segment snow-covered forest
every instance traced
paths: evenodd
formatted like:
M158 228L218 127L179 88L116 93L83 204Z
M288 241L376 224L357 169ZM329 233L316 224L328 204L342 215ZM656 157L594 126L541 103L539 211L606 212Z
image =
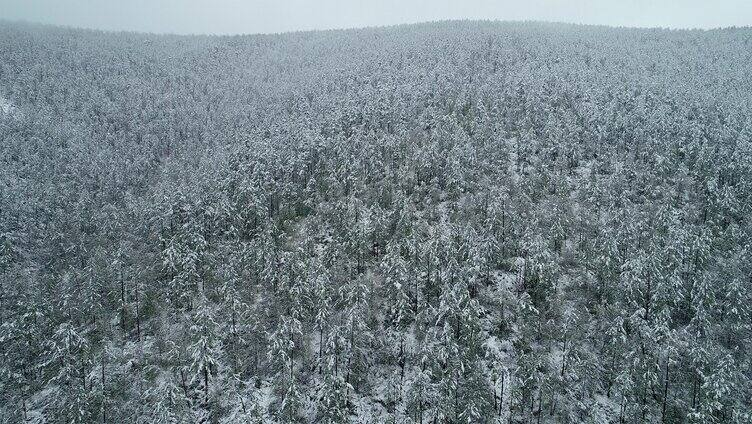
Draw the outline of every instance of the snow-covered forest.
M244 36L182 36L115 33L0 22L0 423L750 423L752 414L752 28L701 31L632 29L536 23L498 23L465 21L366 29Z

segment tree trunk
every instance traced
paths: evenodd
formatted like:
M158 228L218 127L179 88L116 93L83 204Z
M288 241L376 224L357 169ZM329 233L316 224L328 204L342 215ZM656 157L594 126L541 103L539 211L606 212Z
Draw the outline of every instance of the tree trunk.
M564 372L565 374L567 355L567 345L568 339L567 341L566 335L563 342L562 361L562 363L560 372L560 376L563 380Z
M141 336L140 309L139 302L140 302L138 285L136 285L135 296L136 294L136 318L137 336L137 340L141 342Z
M323 325L321 325L319 329L319 336L320 334L319 340L318 361L319 362L318 371L319 375L323 374L322 373L322 368L321 361L322 363L323 346Z
M105 357L104 352L102 353L101 364L102 370L101 374L102 394L102 423L106 423L107 419L106 396L106 392L105 369Z
M346 384L345 389L346 390L345 395L345 399L349 399L349 387L350 383L351 367L352 359L354 348L354 325L351 321L350 328L350 338L349 343L350 345L348 358L347 365Z
M180 369L181 382L181 386L183 390L185 397L190 400L190 398L187 386L184 370Z
M538 399L538 404L537 419L537 423L540 424L541 420L542 412L542 384L539 388Z
M697 393L699 383L698 382L697 374L693 373L692 395L691 398L691 408L693 409L696 407Z
M405 371L404 347L404 335L402 335L400 339L400 350L398 362L400 366L401 371L400 372L400 378L399 395L398 397L401 403L402 400L402 396L404 379Z
M294 377L294 348L290 350L290 381L292 382Z
M550 416L554 416L556 411L557 403L558 399L555 391L552 390L552 399L550 411Z
M662 422L666 423L666 412L668 396L669 382L669 375L670 359L670 355L666 361L665 378L664 391L663 395L662 408Z
M611 366L609 370L608 382L607 387L607 397L610 398L614 378L613 378L615 362L616 354L614 351L612 354Z
M121 303L121 309L120 324L122 329L125 330L126 328L125 321L127 308L126 310L125 289L125 284L122 271L122 267L121 265L120 274L120 281Z
M505 373L502 373L501 378L501 388L499 397L498 414L500 416L501 416L503 408L504 395L505 385Z
M205 404L208 409L209 401L209 381L208 368L209 367L205 366L203 368L203 372L205 396Z

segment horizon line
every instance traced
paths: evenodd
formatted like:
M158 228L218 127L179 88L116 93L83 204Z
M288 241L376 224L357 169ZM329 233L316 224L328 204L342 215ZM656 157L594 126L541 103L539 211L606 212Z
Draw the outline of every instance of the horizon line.
M706 32L737 29L746 30L752 29L752 25L738 26L734 25L704 28L705 27L676 27L615 25L561 21L552 21L533 19L528 20L502 19L486 19L464 18L431 20L378 25L333 27L329 28L307 28L274 32L205 33L199 32L160 32L126 29L108 29L47 22L24 19L12 19L0 18L0 24L17 24L33 26L39 26L63 30L72 30L96 32L110 34L126 34L160 36L207 37L270 36L325 32L351 31L381 29L389 29L403 27L437 24L458 23L518 24L541 24L614 29L619 30L655 30L675 32Z

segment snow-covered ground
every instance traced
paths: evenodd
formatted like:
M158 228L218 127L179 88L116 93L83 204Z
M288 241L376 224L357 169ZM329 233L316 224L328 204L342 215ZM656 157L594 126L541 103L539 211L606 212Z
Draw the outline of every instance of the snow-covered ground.
M0 97L0 113L3 114L10 114L15 108L11 102L2 97Z

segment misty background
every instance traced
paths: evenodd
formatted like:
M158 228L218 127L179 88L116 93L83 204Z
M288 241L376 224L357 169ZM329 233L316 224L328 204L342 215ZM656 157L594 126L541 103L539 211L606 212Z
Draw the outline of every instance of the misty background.
M551 21L616 26L681 28L712 28L734 26L747 26L752 24L752 2L745 0L723 0L710 2L705 0L670 1L664 0L471 0L462 1L408 0L359 1L349 0L259 0L253 1L231 0L130 0L0 0L0 19L26 21L96 29L188 34L208 33L213 34L270 33L304 30L352 28L456 19L522 20Z

